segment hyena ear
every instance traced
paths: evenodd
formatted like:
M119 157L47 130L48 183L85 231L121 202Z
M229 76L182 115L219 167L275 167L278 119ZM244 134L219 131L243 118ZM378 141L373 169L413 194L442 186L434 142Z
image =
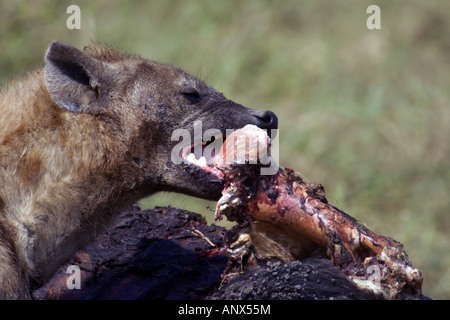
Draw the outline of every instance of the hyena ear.
M84 113L97 114L101 112L102 99L106 90L105 76L106 70L106 66L100 61L88 56L81 51L74 47L59 41L53 41L48 49L45 58L45 79L48 90L53 100L60 106L70 111Z

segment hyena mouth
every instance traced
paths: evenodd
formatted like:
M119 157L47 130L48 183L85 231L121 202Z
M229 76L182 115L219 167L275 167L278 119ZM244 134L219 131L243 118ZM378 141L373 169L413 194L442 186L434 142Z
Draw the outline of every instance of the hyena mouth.
M265 166L271 163L271 157L268 153L271 142L267 132L253 125L248 125L226 136L222 135L217 135L206 141L184 148L182 152L182 156L187 163L208 173L213 175L221 180L225 179L225 173L237 166L244 165L256 165L256 167Z
M220 152L221 147L226 138L224 134L214 136L209 140L204 140L200 143L191 145L192 146L187 147L182 150L182 157L186 163L191 165L213 175L221 180L224 178L224 173L215 166L215 162Z

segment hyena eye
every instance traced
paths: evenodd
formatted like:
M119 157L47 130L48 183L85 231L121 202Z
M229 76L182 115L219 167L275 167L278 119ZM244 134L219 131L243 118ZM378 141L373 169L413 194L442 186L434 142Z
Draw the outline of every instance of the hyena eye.
M192 103L196 103L200 101L201 97L199 92L196 89L192 88L185 88L181 93L184 97Z

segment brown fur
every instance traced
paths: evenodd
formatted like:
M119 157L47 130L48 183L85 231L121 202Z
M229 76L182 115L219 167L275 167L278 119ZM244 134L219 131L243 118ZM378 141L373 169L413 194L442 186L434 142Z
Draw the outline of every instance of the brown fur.
M203 129L216 128L225 133L225 129L239 128L251 122L264 128L276 128L276 116L268 111L248 109L229 100L212 88L177 68L121 53L103 45L94 45L82 51L61 42L53 42L47 51L45 68L37 70L14 82L0 92L0 298L30 298L30 284L46 281L63 262L88 241L125 207L148 195L158 191L173 191L210 199L218 199L223 183L200 170L195 170L187 165L175 165L170 158L171 151L176 142L171 141L171 133L179 127L193 132L193 121L202 120ZM198 97L188 94L197 91Z

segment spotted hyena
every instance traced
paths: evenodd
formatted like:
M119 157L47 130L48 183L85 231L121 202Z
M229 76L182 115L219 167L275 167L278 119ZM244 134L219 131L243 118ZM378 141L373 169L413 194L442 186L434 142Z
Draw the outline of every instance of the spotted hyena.
M226 130L253 124L266 129L277 128L277 119L274 113L266 110L251 110L230 100L208 85L176 67L147 60L117 51L105 45L94 44L82 51L65 43L55 41L49 47L45 56L45 66L10 84L0 92L0 298L30 298L30 287L47 280L63 262L88 241L125 207L150 194L161 191L177 192L212 200L219 198L224 182L211 172L186 161L175 163L171 158L171 150L180 141L173 141L172 134L176 129L185 129L193 134L193 122L201 121L203 131L213 127L224 134Z

